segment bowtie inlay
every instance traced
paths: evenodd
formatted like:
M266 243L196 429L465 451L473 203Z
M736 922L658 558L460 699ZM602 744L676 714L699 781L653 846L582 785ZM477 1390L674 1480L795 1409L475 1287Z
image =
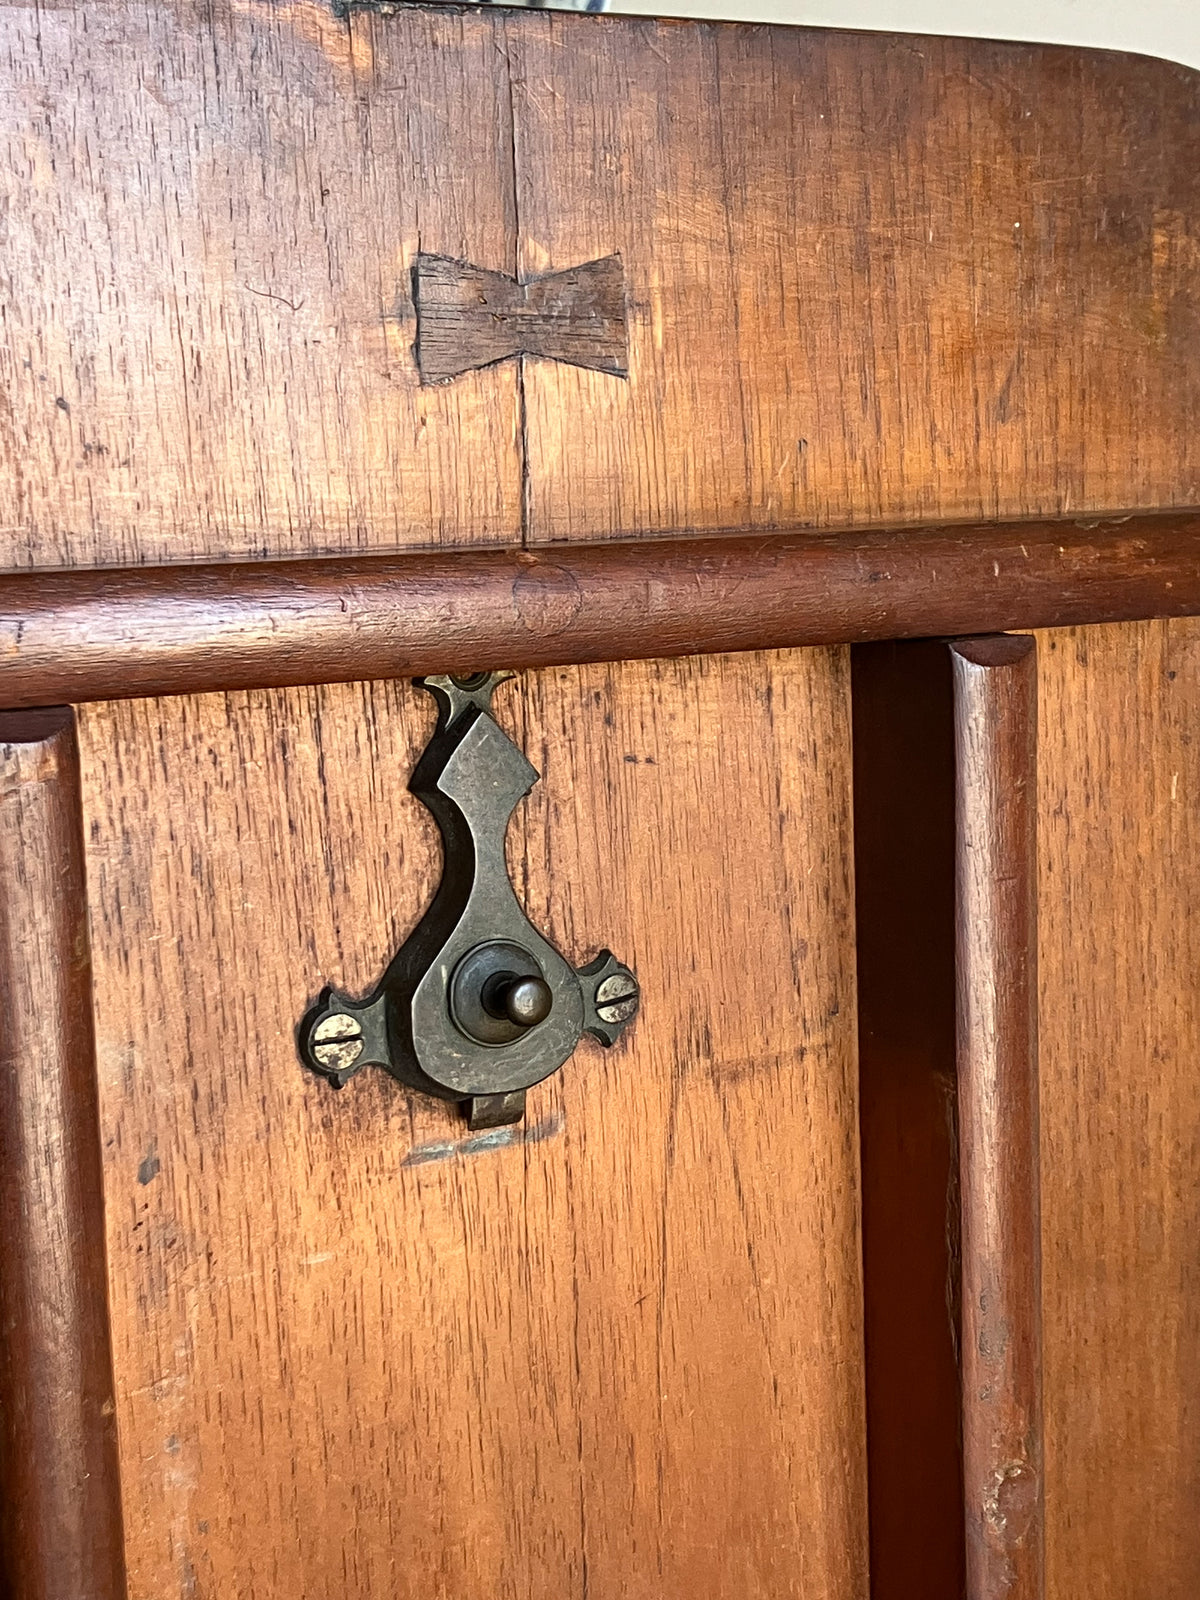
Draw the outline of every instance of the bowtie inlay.
M621 257L616 254L522 283L515 278L447 257L421 253L415 260L413 296L417 320L416 356L423 384L446 383L466 372L522 355L558 361L624 378L628 375L625 284Z

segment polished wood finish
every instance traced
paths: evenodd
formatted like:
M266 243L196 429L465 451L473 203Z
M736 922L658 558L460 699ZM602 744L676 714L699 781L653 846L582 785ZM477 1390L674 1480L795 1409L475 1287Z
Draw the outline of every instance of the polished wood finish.
M139 1596L488 1596L500 1600L611 1600L626 1594L862 1600L867 1589L850 859L849 676L841 651L546 671L499 690L496 711L545 774L513 822L509 860L531 916L577 961L594 953L599 933L636 966L645 994L637 1023L610 1053L585 1043L560 1075L531 1092L526 1126L471 1135L455 1112L371 1071L337 1094L298 1064L294 1026L321 984L366 985L426 905L439 869L433 825L404 782L432 724L429 696L396 682L94 706L82 711L117 1376L132 1586Z
M809 534L556 548L552 551L473 551L400 557L8 575L0 579L0 704L19 705L333 681L505 666L522 667L929 635L971 630L1189 613L1200 609L1200 514L1130 518L1116 523L1049 523L829 537Z
M855 862L871 1600L963 1600L966 1582L962 1455L963 1403L959 1355L959 1206L956 1098L955 782L954 703L950 652L944 641L858 645L852 656Z
M1182 621L1054 632L1039 638L1041 1102L1046 1424L1047 1593L1051 1600L1194 1600L1200 1563L1200 1259L1197 1248L1200 1190L1200 771L1197 762L1200 691L1200 623Z
M0 6L0 170L5 173L4 316L0 347L0 565L41 567L655 536L690 529L869 526L1158 508L1197 501L1200 149L1193 73L1162 61L1026 44L417 6L337 17L326 2L64 0L50 9L30 1ZM528 360L523 408L517 362L423 387L414 354L413 266L423 252L527 281L620 253L628 290L629 377Z
M78 762L73 714L59 709L0 715L0 1146L0 1589L14 1600L124 1600L125 1586L112 1370L109 1343L102 1186Z
M1041 1304L1037 1047L1037 871L1036 867L1037 745L1036 649L1031 637L957 640L951 648L955 698L957 1058L962 1241L961 1266L963 1453L969 1600L1043 1600L1044 1573Z

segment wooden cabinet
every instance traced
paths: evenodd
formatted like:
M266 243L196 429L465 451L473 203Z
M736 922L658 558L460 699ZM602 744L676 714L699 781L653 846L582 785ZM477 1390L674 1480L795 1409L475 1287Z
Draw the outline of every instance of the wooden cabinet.
M15 1600L620 1600L960 1600L1183 1600L1195 1591L1198 1129L1192 916L1199 845L1190 709L1199 702L1200 132L1195 75L1166 63L1054 47L405 5L101 3L0 13L0 560L0 1211L0 1575ZM509 829L508 868L530 917L577 964L611 943L639 972L641 1014L610 1052L586 1041L513 1126L472 1132L456 1108L369 1070L339 1092L300 1065L297 1026L324 984L364 994L430 902L442 867L436 828L406 784L434 720L414 675L512 665L496 715L543 775Z

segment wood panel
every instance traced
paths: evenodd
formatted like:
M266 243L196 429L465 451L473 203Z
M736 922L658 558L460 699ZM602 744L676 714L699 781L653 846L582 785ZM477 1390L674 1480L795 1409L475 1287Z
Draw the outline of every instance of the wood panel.
M910 36L549 15L510 18L523 273L540 273L620 251L628 279L630 380L546 364L528 364L530 538L556 539L696 528L1012 515L1186 504L1197 495L1195 437L1200 381L1191 358L1200 314L1200 125L1195 116L1196 74L1180 66L1112 53Z
M535 919L577 960L606 940L636 965L645 994L638 1024L610 1055L585 1046L559 1078L532 1093L528 1126L470 1137L451 1109L412 1096L375 1071L336 1094L298 1067L293 1028L323 981L365 989L426 901L437 869L430 824L403 784L430 722L425 696L388 684L96 706L83 713L114 1331L133 1597L235 1593L247 1600L371 1595L608 1600L647 1593L864 1600L866 1581L849 803L848 672L840 652L547 671L502 691L498 706L545 774L509 837L515 875Z
M510 270L514 236L509 90L496 62L495 23L484 16L408 9L388 22L384 41L369 20L351 30L322 3L160 2L132 9L116 0L82 4L0 6L0 170L5 171L0 287L0 562L14 566L190 559L204 554L279 554L517 538L521 513L516 378L512 368L465 376L450 389L421 389L412 356L411 264L419 247Z
M617 534L1048 514L1188 504L1200 493L1192 452L1200 384L1188 355L1200 325L1200 129L1193 114L1195 74L1164 62L1044 46L581 16L404 8L340 18L314 0L158 0L135 10L112 0L0 7L0 165L5 173L0 356L0 561L18 567L606 537ZM523 357L422 387L414 354L413 265L421 252L528 279L619 255L625 283L629 377Z
M1200 704L1200 627L1192 621L1051 632L1040 644L1041 1089L1046 1405L1047 1591L1052 1600L1192 1599L1200 1567L1200 1409L1200 1273L1195 1249L1200 1220L1200 986L1200 806L1197 794L1197 708Z

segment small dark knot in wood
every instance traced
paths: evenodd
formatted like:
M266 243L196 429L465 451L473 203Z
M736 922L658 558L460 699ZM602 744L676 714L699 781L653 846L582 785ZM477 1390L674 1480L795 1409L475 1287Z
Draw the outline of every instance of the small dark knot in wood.
M462 374L521 354L555 360L623 377L628 375L624 277L620 255L616 254L523 283L507 275L442 256L419 253L414 266L414 298L417 320L416 356L423 384L445 383Z

